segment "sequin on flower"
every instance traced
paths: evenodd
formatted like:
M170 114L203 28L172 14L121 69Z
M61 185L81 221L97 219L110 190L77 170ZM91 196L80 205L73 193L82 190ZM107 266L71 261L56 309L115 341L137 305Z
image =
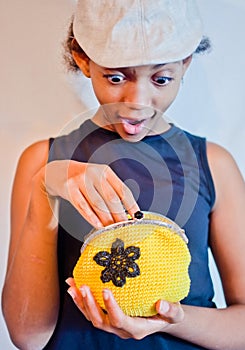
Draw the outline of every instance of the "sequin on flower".
M130 246L124 249L124 242L120 239L117 238L112 244L111 253L105 251L101 251L96 254L93 259L98 265L106 267L101 273L101 279L103 283L108 283L106 282L112 281L114 285L118 287L122 287L126 282L126 277L130 278L140 276L140 271L139 266L134 261L140 258L140 248L134 246Z

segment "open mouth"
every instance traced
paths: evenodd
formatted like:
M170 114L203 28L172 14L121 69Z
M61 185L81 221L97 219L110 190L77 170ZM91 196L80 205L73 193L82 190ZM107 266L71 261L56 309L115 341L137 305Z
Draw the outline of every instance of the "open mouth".
M135 121L131 120L127 120L128 123L132 125L134 125L141 124L144 120Z
M144 127L145 119L141 120L135 120L125 119L121 119L122 125L125 132L126 133L132 135L136 135L140 133Z

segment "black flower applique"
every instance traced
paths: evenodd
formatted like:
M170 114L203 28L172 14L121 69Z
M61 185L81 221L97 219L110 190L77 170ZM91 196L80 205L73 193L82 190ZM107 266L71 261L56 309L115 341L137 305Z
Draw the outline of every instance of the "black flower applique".
M96 254L93 258L98 265L107 267L101 272L101 279L103 283L109 282L111 280L116 287L122 287L126 282L126 277L130 278L140 276L140 271L139 267L135 262L136 259L139 259L140 255L140 248L134 246L130 246L124 249L124 242L120 239L117 238L112 244L111 253L105 251L101 251Z

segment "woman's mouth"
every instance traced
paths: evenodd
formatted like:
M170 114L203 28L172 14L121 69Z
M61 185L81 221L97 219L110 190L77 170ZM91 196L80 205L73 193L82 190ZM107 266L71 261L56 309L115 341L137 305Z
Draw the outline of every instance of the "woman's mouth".
M121 120L122 126L124 130L125 133L132 135L136 135L140 133L144 127L144 125L145 119L141 120L134 120L122 118Z

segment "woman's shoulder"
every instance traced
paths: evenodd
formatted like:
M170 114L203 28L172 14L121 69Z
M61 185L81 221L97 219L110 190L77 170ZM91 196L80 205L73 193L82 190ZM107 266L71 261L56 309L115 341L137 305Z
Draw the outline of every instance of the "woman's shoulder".
M215 143L211 142L207 142L207 156L210 169L213 179L217 196L216 204L229 198L233 198L233 194L236 193L236 198L244 197L245 184L244 179L242 175L234 158L228 150L221 146Z
M34 143L30 145L26 148L24 150L21 154L19 159L18 162L17 170L28 173L33 176L39 169L47 163L49 151L49 141L48 139L46 140L41 140Z
M47 139L45 140L41 140L33 143L25 148L22 153L20 157L20 160L26 160L30 158L32 158L34 162L35 160L42 161L45 159L47 159L49 150L49 140Z
M227 171L234 171L239 172L239 170L235 160L231 153L225 148L222 146L216 143L211 142L207 142L207 155L210 166L212 170L220 173L222 171L223 175L227 173Z

